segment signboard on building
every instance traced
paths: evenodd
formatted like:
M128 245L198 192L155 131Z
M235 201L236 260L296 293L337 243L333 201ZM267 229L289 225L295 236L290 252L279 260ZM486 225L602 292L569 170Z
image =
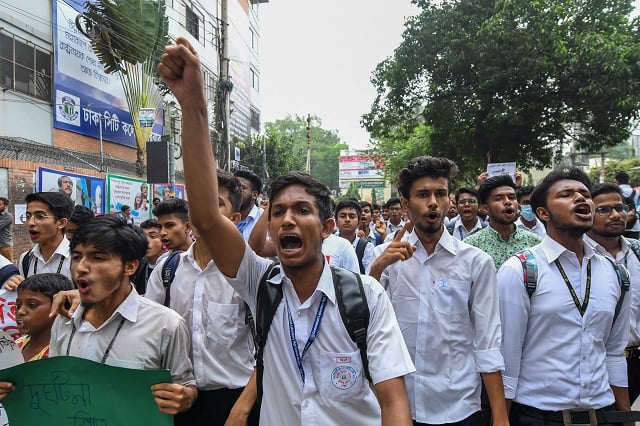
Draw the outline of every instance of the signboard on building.
M38 171L36 187L38 192L59 192L67 194L76 205L82 205L90 209L96 214L102 214L105 210L105 180L101 178L40 167Z
M138 224L151 217L150 196L148 190L149 186L145 181L116 175L107 175L108 195L108 201L109 209L107 213L116 213L121 211L122 206L127 205L131 208L131 215L134 219L134 223Z
M75 26L76 17L82 9L83 2L76 0L53 0L54 101L53 116L53 127L117 143L125 146L136 147L134 129L119 75L115 74L106 74L103 67L94 53L89 40ZM150 137L150 141L159 141L163 132L162 119L161 114L153 119L153 130Z

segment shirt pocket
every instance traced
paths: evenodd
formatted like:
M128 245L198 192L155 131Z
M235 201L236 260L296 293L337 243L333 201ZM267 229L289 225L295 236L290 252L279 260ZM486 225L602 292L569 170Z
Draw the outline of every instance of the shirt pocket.
M318 385L320 395L328 400L346 402L362 395L364 385L362 362L359 351L348 353L321 352L313 367L315 380Z
M110 366L117 367L125 368L129 369L142 370L144 369L144 362L140 361L122 360L117 359L113 358L107 358L105 364Z
M466 316L468 318L469 307L468 306L472 282L468 281L464 281L442 278L435 281L433 291L434 301L433 306L434 310L444 315L449 322L462 322Z
M209 302L207 306L207 322L206 333L207 337L211 339L218 344L229 348L238 335L238 318L240 306L237 304L222 304L213 302Z

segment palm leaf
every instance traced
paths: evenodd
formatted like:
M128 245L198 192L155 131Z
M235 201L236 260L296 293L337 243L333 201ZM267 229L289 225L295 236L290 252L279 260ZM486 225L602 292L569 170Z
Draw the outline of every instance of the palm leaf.
M140 128L139 117L141 108L153 108L158 112L162 103L162 94L166 92L166 88L159 77L156 66L164 48L168 43L168 19L166 15L166 6L164 0L101 0L94 2L86 1L84 13L78 15L76 22L78 29L90 39L93 50L107 73L119 73L122 82L126 99L132 119L136 137L138 160L142 158L152 128Z

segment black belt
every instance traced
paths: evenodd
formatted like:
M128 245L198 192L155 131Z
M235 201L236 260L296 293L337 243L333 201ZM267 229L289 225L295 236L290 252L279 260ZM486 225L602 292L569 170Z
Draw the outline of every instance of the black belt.
M567 412L571 419L571 424L579 424L590 425L590 411L595 414L598 424L612 424L629 422L640 421L640 412L632 411L625 412L619 411L612 411L615 409L611 406L595 410L579 410L549 411L541 410L534 407L512 402L512 410L515 408L525 415L543 420L549 422L564 424L563 412Z

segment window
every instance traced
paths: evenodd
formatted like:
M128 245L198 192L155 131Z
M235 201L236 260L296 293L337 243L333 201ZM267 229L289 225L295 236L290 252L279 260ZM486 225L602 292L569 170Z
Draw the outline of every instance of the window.
M204 41L203 38L204 27L203 25L204 21L204 17L199 13L193 9L187 6L185 14L186 16L186 29L193 37L199 41Z
M11 34L1 33L0 38L0 86L14 90L50 102L51 98L52 71L51 54L26 43L16 39Z
M258 132L260 131L260 113L252 107L250 110L251 118L250 116L251 122L251 128Z
M252 68L251 67L252 86L256 91L259 91L259 76L256 71Z

